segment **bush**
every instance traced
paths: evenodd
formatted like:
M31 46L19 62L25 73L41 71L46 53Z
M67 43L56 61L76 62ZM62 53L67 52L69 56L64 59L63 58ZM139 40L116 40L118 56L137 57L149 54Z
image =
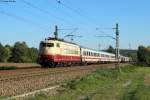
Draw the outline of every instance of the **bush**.
M138 64L146 66L150 66L150 47L139 46L138 49L137 55L138 57Z

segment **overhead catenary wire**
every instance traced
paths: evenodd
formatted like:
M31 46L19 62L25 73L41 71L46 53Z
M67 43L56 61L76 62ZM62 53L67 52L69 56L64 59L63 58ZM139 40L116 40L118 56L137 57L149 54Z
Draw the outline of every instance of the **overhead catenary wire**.
M105 35L111 35L103 31L98 28L96 28L96 32L97 31L104 34Z
M46 26L36 22L30 20L23 17L18 16L18 15L6 12L5 11L1 9L0 12L0 14L3 14L4 15L12 18L26 23L31 24L35 26L43 29L44 31Z
M72 19L73 16L68 13L63 11L62 13L62 10L61 12L62 8L57 8L57 6L55 5L50 4L52 5L49 6L53 9L57 10L58 11L59 9L61 14L65 15L65 18L73 20ZM50 0L46 0L50 3L51 3ZM60 10L60 9L61 9L61 10Z
M57 3L62 5L67 8L71 10L77 14L83 17L83 15L75 9L74 9L71 7L65 4L59 0L56 0Z
M81 17L88 22L86 23L90 23L89 22L93 24L94 25L99 26L98 24L96 25L96 23L93 19L88 16L85 16L85 14L83 14L80 12L81 10L80 11L76 9L75 9L72 7L71 7L64 3L60 0L55 0L57 3L62 5L62 6L75 13Z
M71 41L73 41L75 37L81 38L83 36L74 35L73 33L77 31L78 29L79 28L74 28L70 33L64 36L64 38L69 37L71 38Z
M37 6L33 4L32 3L25 0L21 0L23 3L35 9L36 9L41 12L49 15L57 20L64 22L68 24L68 23L71 24L72 24L72 23L60 17L58 17L48 11Z

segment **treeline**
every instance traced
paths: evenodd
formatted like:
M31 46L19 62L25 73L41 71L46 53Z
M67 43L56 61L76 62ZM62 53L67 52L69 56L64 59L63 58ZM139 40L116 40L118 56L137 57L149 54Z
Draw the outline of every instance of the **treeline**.
M138 62L141 66L142 65L146 66L150 66L150 46L146 47L142 46L140 46L139 45L137 54Z
M124 56L129 57L132 61L136 62L137 60L137 50L133 50L125 49L120 49L120 54ZM111 45L107 48L109 49L103 50L110 53L114 53L115 55L115 47L114 49Z
M11 62L20 63L24 63L28 62L28 63L32 62L36 62L38 57L38 52L37 48L29 48L25 42L17 42L13 45L15 46L5 45L5 46L0 43L0 62Z

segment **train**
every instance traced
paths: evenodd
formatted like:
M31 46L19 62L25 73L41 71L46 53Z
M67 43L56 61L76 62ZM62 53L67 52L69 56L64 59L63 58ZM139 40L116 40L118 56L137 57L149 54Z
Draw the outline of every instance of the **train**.
M59 65L60 66L64 66L81 65L91 64L100 63L113 63L117 62L116 57L115 59L115 54L102 51L100 51L92 49L78 45L78 44L66 41L64 39L60 39L56 37L49 37L42 41L40 42L39 51L38 63L43 67L55 67ZM129 57L127 57L120 55L119 58L119 62L129 62Z

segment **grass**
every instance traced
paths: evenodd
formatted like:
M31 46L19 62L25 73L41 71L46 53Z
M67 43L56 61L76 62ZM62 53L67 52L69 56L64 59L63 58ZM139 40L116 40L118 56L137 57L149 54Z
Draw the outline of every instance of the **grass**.
M0 95L0 100L5 100L6 97L1 97Z
M50 95L42 94L37 95L33 98L30 100L38 100L42 99L47 100L149 100L150 98L150 88L149 86L145 84L144 77L148 75L150 75L150 68L146 67L129 66L122 68L122 72L120 74L118 70L114 69L100 69L92 73L80 78L72 80L68 80L70 81L66 82L66 85L62 85L57 91L58 91L58 93L54 95Z
M14 70L18 68L15 66L2 66L1 65L0 70Z

